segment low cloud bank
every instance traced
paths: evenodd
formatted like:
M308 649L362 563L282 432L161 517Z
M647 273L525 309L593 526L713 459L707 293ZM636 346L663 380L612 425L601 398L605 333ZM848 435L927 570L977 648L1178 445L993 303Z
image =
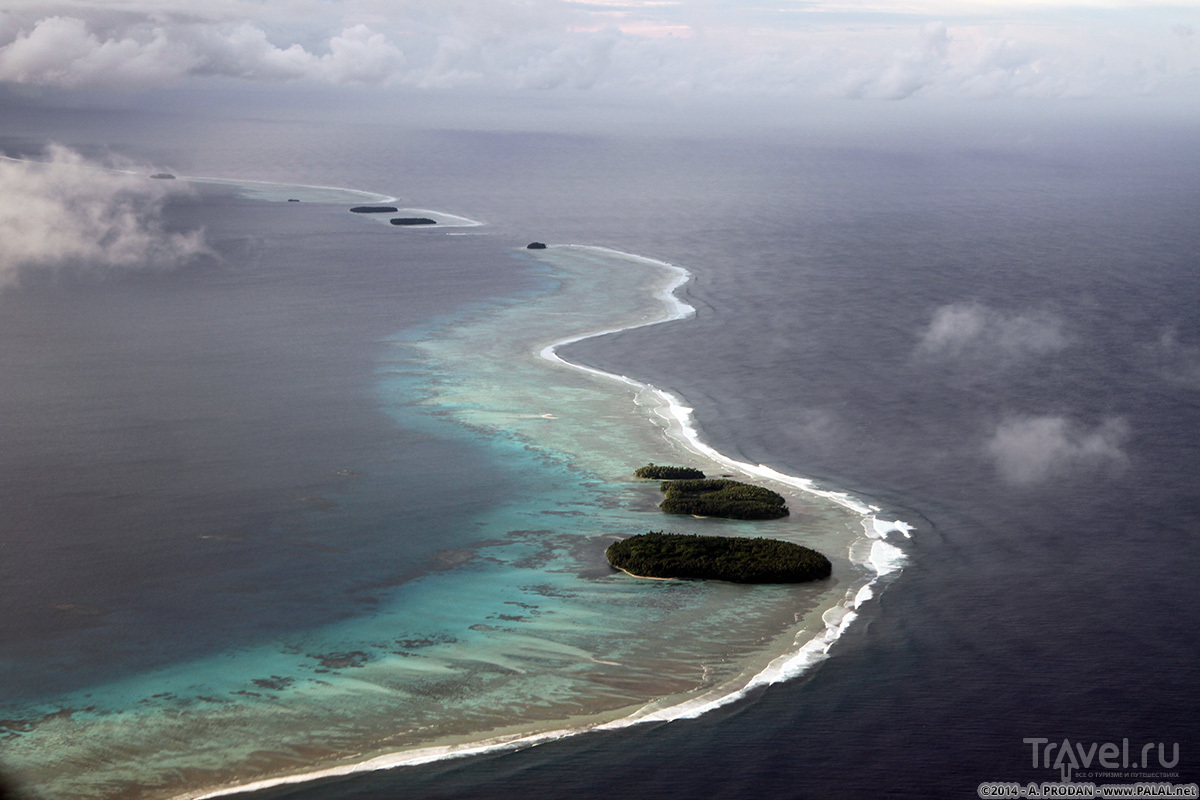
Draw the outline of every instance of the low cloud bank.
M162 228L161 211L168 194L181 190L171 182L104 169L88 163L78 154L62 146L52 146L44 163L0 159L0 291L18 281L24 270L69 267L82 270L146 269L169 268L207 251L201 232L171 233Z
M103 88L144 88L171 84L187 76L219 76L259 80L284 80L309 79L336 84L381 83L391 78L406 61L402 52L382 36L363 24L348 27L329 38L320 56L295 43L283 48L272 44L263 30L247 22L226 30L204 25L167 25L145 22L98 34L82 18L53 15L36 21L31 27L19 29L11 41L0 47L0 81L55 86L72 89Z
M462 5L415 0L381 6L373 0L349 0L317 9L308 1L196 5L175 0L156 4L153 11L77 3L50 15L35 3L0 12L0 82L72 89L140 89L211 76L257 81L309 81L337 85L399 85L435 88L480 87L584 90L597 87L679 94L757 94L901 100L917 95L964 98L1021 97L1123 97L1160 94L1194 98L1200 59L1192 46L1194 26L1186 13L1173 25L1146 26L1134 8L1103 18L1081 12L1059 30L1050 30L1034 15L1010 8L988 23L971 14L951 14L946 22L915 13L898 19L866 8L839 11L719 8L697 3L586 4L553 0L506 0Z
M985 450L992 459L1001 478L1008 483L1026 485L1081 474L1118 470L1126 466L1127 458L1122 449L1130 434L1129 425L1121 418L1109 419L1091 429L1062 416L1041 416L1011 419L1000 424L986 445Z

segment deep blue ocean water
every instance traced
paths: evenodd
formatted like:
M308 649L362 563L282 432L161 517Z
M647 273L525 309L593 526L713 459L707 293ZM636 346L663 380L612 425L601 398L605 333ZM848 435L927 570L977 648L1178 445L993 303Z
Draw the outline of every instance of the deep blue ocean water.
M348 128L269 150L287 125L244 121L153 154L181 172L355 186L493 223L491 237L406 238L397 260L393 232L346 217L355 244L254 218L263 208L219 197L174 207L173 224L207 220L225 261L201 261L178 273L45 283L2 296L6 370L22 379L4 382L5 499L18 549L4 560L6 652L53 661L76 659L102 677L128 668L90 612L64 614L26 597L62 591L112 625L171 648L140 647L137 658L170 662L304 620L313 626L370 601L389 502L368 486L399 441L437 467L410 485L414 506L436 526L438 487L453 482L461 494L443 502L489 505L514 487L465 440L406 435L381 413L372 376L386 336L474 304L546 288L507 249L528 239L605 244L683 264L696 275L685 291L696 319L575 344L564 355L675 390L690 402L709 442L731 456L796 472L883 504L916 526L904 574L812 673L695 720L584 735L524 750L268 791L267 797L606 797L617 780L647 797L971 797L982 780L1053 781L1058 770L1031 767L1027 739L1179 744L1178 782L1195 781L1200 758L1195 647L1200 383L1200 170L1193 131L1149 132L1145 144L1093 134L1084 149L1065 141L947 144L879 136L872 145L761 139L642 138ZM1007 481L988 442L1007 422L1062 418L1078 438L1109 429L1117 452L1066 460L1030 483ZM974 309L990 328L959 351L922 352L921 338L944 307ZM65 125L51 139L155 150L123 121L99 143ZM261 613L245 617L204 576L242 585ZM198 505L168 537L152 526L183 498ZM81 410L116 408L125 425L96 434ZM42 411L73 396L78 432ZM128 373L88 371L111 352L127 353ZM196 532L220 528L229 538L221 547L196 550ZM181 472L179 453L236 452L231 462L189 457ZM79 557L79 542L96 540L99 519L106 549ZM280 555L278 530L311 544ZM1040 345L1004 325L1030 319ZM17 691L55 690L34 674ZM208 392L213 374L238 391Z

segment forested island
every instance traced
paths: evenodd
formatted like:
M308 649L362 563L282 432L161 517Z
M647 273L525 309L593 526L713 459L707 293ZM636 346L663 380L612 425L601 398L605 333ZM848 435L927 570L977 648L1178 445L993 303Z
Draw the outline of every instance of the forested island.
M437 225L436 221L430 218L418 217L398 217L390 220L391 225L406 226Z
M727 479L665 480L660 487L666 496L659 506L665 513L753 520L781 518L790 514L784 497L775 492L765 488Z
M350 209L352 213L366 214L385 213L394 213L398 211L398 208L394 206L378 205L380 206L357 206Z
M765 538L732 538L669 533L658 531L633 536L613 544L606 549L606 556L610 565L637 577L713 579L742 583L797 583L823 579L831 575L832 565L824 555L807 547L784 541Z
M665 465L657 465L650 463L635 470L635 476L639 478L664 480L675 479L705 479L705 475L701 470L689 467Z

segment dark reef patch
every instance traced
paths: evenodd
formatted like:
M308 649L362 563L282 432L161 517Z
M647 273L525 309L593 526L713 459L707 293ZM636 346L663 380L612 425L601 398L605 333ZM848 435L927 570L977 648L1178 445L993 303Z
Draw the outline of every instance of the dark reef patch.
M257 687L274 691L282 691L295 683L295 679L289 677L272 675L268 678L253 679L252 683Z
M347 652L336 652L324 654L307 654L309 658L316 659L322 668L328 670L332 669L361 668L371 660L369 654L363 651L349 651Z

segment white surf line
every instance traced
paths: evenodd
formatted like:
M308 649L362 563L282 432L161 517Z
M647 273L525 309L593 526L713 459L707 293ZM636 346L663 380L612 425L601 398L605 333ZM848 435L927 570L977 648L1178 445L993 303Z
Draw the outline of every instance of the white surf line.
M700 438L693 416L693 410L671 393L635 379L565 360L556 351L560 347L587 339L687 318L695 314L695 308L676 297L675 291L692 277L688 270L667 262L610 248L579 245L558 245L606 252L662 267L675 272L677 277L659 294L669 313L662 319L569 337L542 348L538 355L547 360L652 393L666 409L666 416L679 424L682 439L693 451L732 470L789 486L800 491L825 498L861 515L864 536L873 542L866 557L856 557L858 541L850 546L850 561L874 572L874 576L844 601L823 613L824 630L810 638L796 650L779 656L740 688L719 687L701 696L665 708L655 708L653 703L625 718L601 725L596 729L613 729L641 723L695 717L739 699L754 688L798 677L815 664L827 658L830 647L857 617L857 608L875 596L872 587L881 578L899 571L905 562L904 553L897 547L883 540L895 531L910 539L912 526L900 520L885 521L878 518L879 508L865 503L846 493L819 489L811 479L785 474L765 465L738 461L719 452Z
M286 183L258 180L178 175L177 179L184 182L207 183L225 185L235 185L249 184L285 188L310 189L341 192L362 196L364 202L381 203L399 203L399 197L361 190L332 186ZM395 212L409 212L434 215L447 221L443 223L439 221L440 228L462 228L483 226L487 223L456 214L432 209L401 207ZM318 201L314 204L321 204L328 201ZM131 171L127 174L143 174Z
M245 185L341 192L361 197L364 202L383 203L399 203L399 197L361 190L335 186L288 183L262 180L226 178L207 176L175 175L175 179L183 183L201 183L236 186ZM461 228L483 226L487 223L460 215L432 209L414 208L404 208L400 211L435 215L448 221L440 224L442 228ZM72 168L139 176L151 177L151 173L145 173L139 170L115 168L91 164L79 164L75 165L64 165ZM0 160L47 166L60 166L50 162L6 156L0 156Z
M663 319L566 338L543 348L538 354L547 360L654 393L685 427L685 442L702 455L731 468L781 482L805 492L828 498L864 516L864 535L874 540L868 559L850 561L875 571L875 577L860 587L855 594L822 614L825 628L794 651L780 655L741 687L718 686L700 696L661 708L652 701L626 717L611 722L508 737L497 737L467 744L429 747L378 756L361 762L251 782L247 784L179 795L173 800L205 800L327 778L411 766L455 758L519 749L595 730L613 730L640 724L694 718L740 699L755 688L794 678L828 657L829 648L858 616L855 610L874 595L870 588L882 577L899 570L905 559L901 550L881 540L895 530L909 537L912 526L898 520L889 522L875 520L876 507L867 505L847 494L816 489L811 480L787 475L761 465L755 466L725 456L701 441L691 421L691 411L671 394L634 379L567 361L556 354L557 347L607 334L665 323L692 316L696 309L673 294L692 277L690 271L667 262L605 247L578 245L554 245L606 252L668 269L677 275L658 296L671 312ZM887 549L876 554L876 545ZM799 631L797 640L808 632Z
M441 227L476 227L485 225L485 223L462 216L432 209L406 208L402 211L436 215L454 221L444 225Z
M0 160L16 163L48 167L53 167L114 174L136 176L150 178L152 174L136 170L104 166L99 164L87 163L68 164L45 161L35 159L6 156L0 156Z
M398 197L360 190L334 186L287 183L261 180L178 175L177 179L185 182L212 183L226 185L238 185L249 184L273 187L307 189L342 192L360 196L366 201L384 203L398 202Z
M378 193L343 187L287 183L261 180L224 178L207 176L198 176L176 175L175 179L181 182L210 183L226 185L235 185L250 184L286 188L310 189L341 192L360 196L372 202L397 202L399 198ZM0 156L1 160L45 166L63 166L76 169L149 177L153 174L133 169L125 169L87 163L66 165L53 162L5 156ZM465 219L454 215L447 214L444 216Z
M583 732L588 729L572 730L567 729L542 733L493 738L470 744L437 746L380 756L361 762L292 775L264 779L245 784L213 790L205 790L178 795L172 800L200 800L259 791L277 786L303 783L326 778L392 769L404 766L413 766L445 760L527 747Z
M390 215L400 213L400 214L425 215L436 218L434 226L411 226L418 229L435 230L479 227L487 225L487 223L459 215L437 210L407 207L402 207L386 214L364 214L363 216L377 221L386 223L390 221ZM469 235L461 233L447 235Z
M899 520L888 522L875 519L875 514L880 511L878 507L866 504L846 493L819 489L811 479L786 474L761 464L755 465L730 458L716 450L701 439L695 425L692 408L685 406L679 398L671 393L635 379L565 360L556 353L558 348L581 341L606 335L688 318L695 314L695 308L676 297L675 291L691 279L691 273L684 268L663 261L610 248L584 245L557 245L563 247L602 251L666 268L677 273L676 277L660 294L660 298L671 310L667 317L634 325L603 330L565 338L543 348L538 354L543 358L559 364L622 383L641 390L649 390L665 404L670 417L680 424L684 441L697 453L730 468L787 485L804 492L829 499L870 519L867 535L875 539L885 538L893 529L910 538L912 526Z

